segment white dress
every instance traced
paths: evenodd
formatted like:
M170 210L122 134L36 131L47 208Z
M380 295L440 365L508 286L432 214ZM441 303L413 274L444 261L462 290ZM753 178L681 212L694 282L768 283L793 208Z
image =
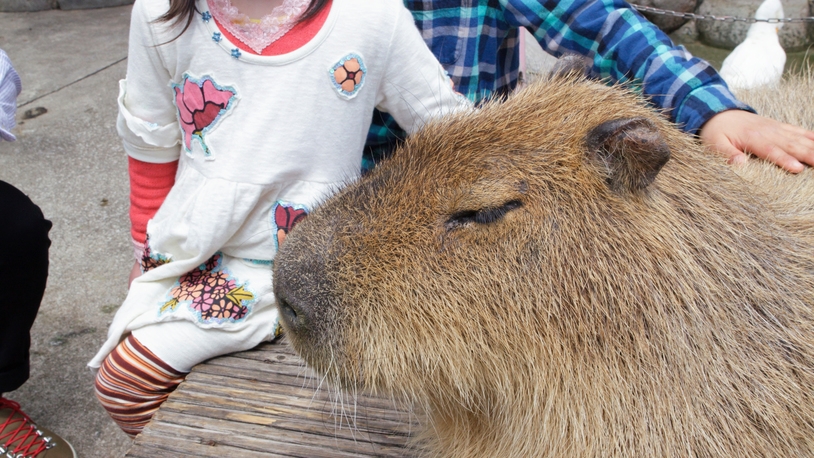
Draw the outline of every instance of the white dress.
M149 256L144 274L136 279L111 325L107 340L88 366L97 367L130 331L159 357L181 372L209 357L253 347L277 331L270 266L280 241L295 222L331 193L359 175L363 147L374 107L390 112L411 133L431 118L469 105L453 91L443 70L426 46L400 0L334 0L324 26L307 44L287 54L267 57L242 52L222 35L203 0L197 1L198 12L188 30L174 40L181 30L154 21L166 11L167 0L137 0L133 7L127 77L120 84L118 128L128 154L141 161L161 163L180 159L175 185L147 228ZM209 333L189 333L190 326Z

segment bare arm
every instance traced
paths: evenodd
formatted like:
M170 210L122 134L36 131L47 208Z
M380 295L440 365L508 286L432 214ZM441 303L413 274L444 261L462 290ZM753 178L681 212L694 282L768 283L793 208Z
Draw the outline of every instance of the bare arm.
M714 116L702 126L699 135L704 144L728 158L730 163L743 163L746 159L746 152L774 163L790 172L799 173L804 169L805 165L814 166L814 133L799 127L783 123L742 110L728 110Z

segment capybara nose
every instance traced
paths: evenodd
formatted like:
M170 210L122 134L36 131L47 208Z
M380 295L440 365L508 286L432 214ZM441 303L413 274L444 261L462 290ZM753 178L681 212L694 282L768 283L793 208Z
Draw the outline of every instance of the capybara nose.
M279 286L275 292L277 305L280 318L284 327L288 332L298 334L306 334L307 327L309 322L307 315L308 311L307 300L303 301L297 297L296 291L292 291L288 288Z
M304 248L294 250L295 256L290 255L291 251L281 251L275 262L274 285L274 292L281 322L286 332L304 338L312 334L325 320L325 308L326 298L323 292L332 290L325 278L325 268L318 256L307 255L303 256L298 255L309 252Z

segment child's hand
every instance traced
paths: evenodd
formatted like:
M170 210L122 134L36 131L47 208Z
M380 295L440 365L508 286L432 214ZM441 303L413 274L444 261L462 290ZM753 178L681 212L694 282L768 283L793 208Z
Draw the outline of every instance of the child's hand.
M129 288L135 278L139 277L142 274L140 264L137 262L135 262L133 267L131 270L129 277L128 284L128 288Z
M730 163L743 163L746 159L745 151L772 162L793 173L800 173L804 168L804 164L814 167L814 133L799 127L783 123L742 110L729 110L717 114L704 124L699 135L703 143L727 157Z

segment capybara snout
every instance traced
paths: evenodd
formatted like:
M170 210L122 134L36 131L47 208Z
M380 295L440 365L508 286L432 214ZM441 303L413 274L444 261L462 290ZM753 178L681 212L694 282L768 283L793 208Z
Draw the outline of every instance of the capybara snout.
M387 393L428 415L422 444L430 455L443 457L814 456L814 237L810 205L789 207L780 192L760 182L781 183L803 199L814 199L812 173L782 177L770 167L746 180L663 119L630 91L569 76L531 86L506 101L440 120L412 136L394 157L320 206L289 235L275 259L275 287L286 332L308 363L346 389L365 388Z

